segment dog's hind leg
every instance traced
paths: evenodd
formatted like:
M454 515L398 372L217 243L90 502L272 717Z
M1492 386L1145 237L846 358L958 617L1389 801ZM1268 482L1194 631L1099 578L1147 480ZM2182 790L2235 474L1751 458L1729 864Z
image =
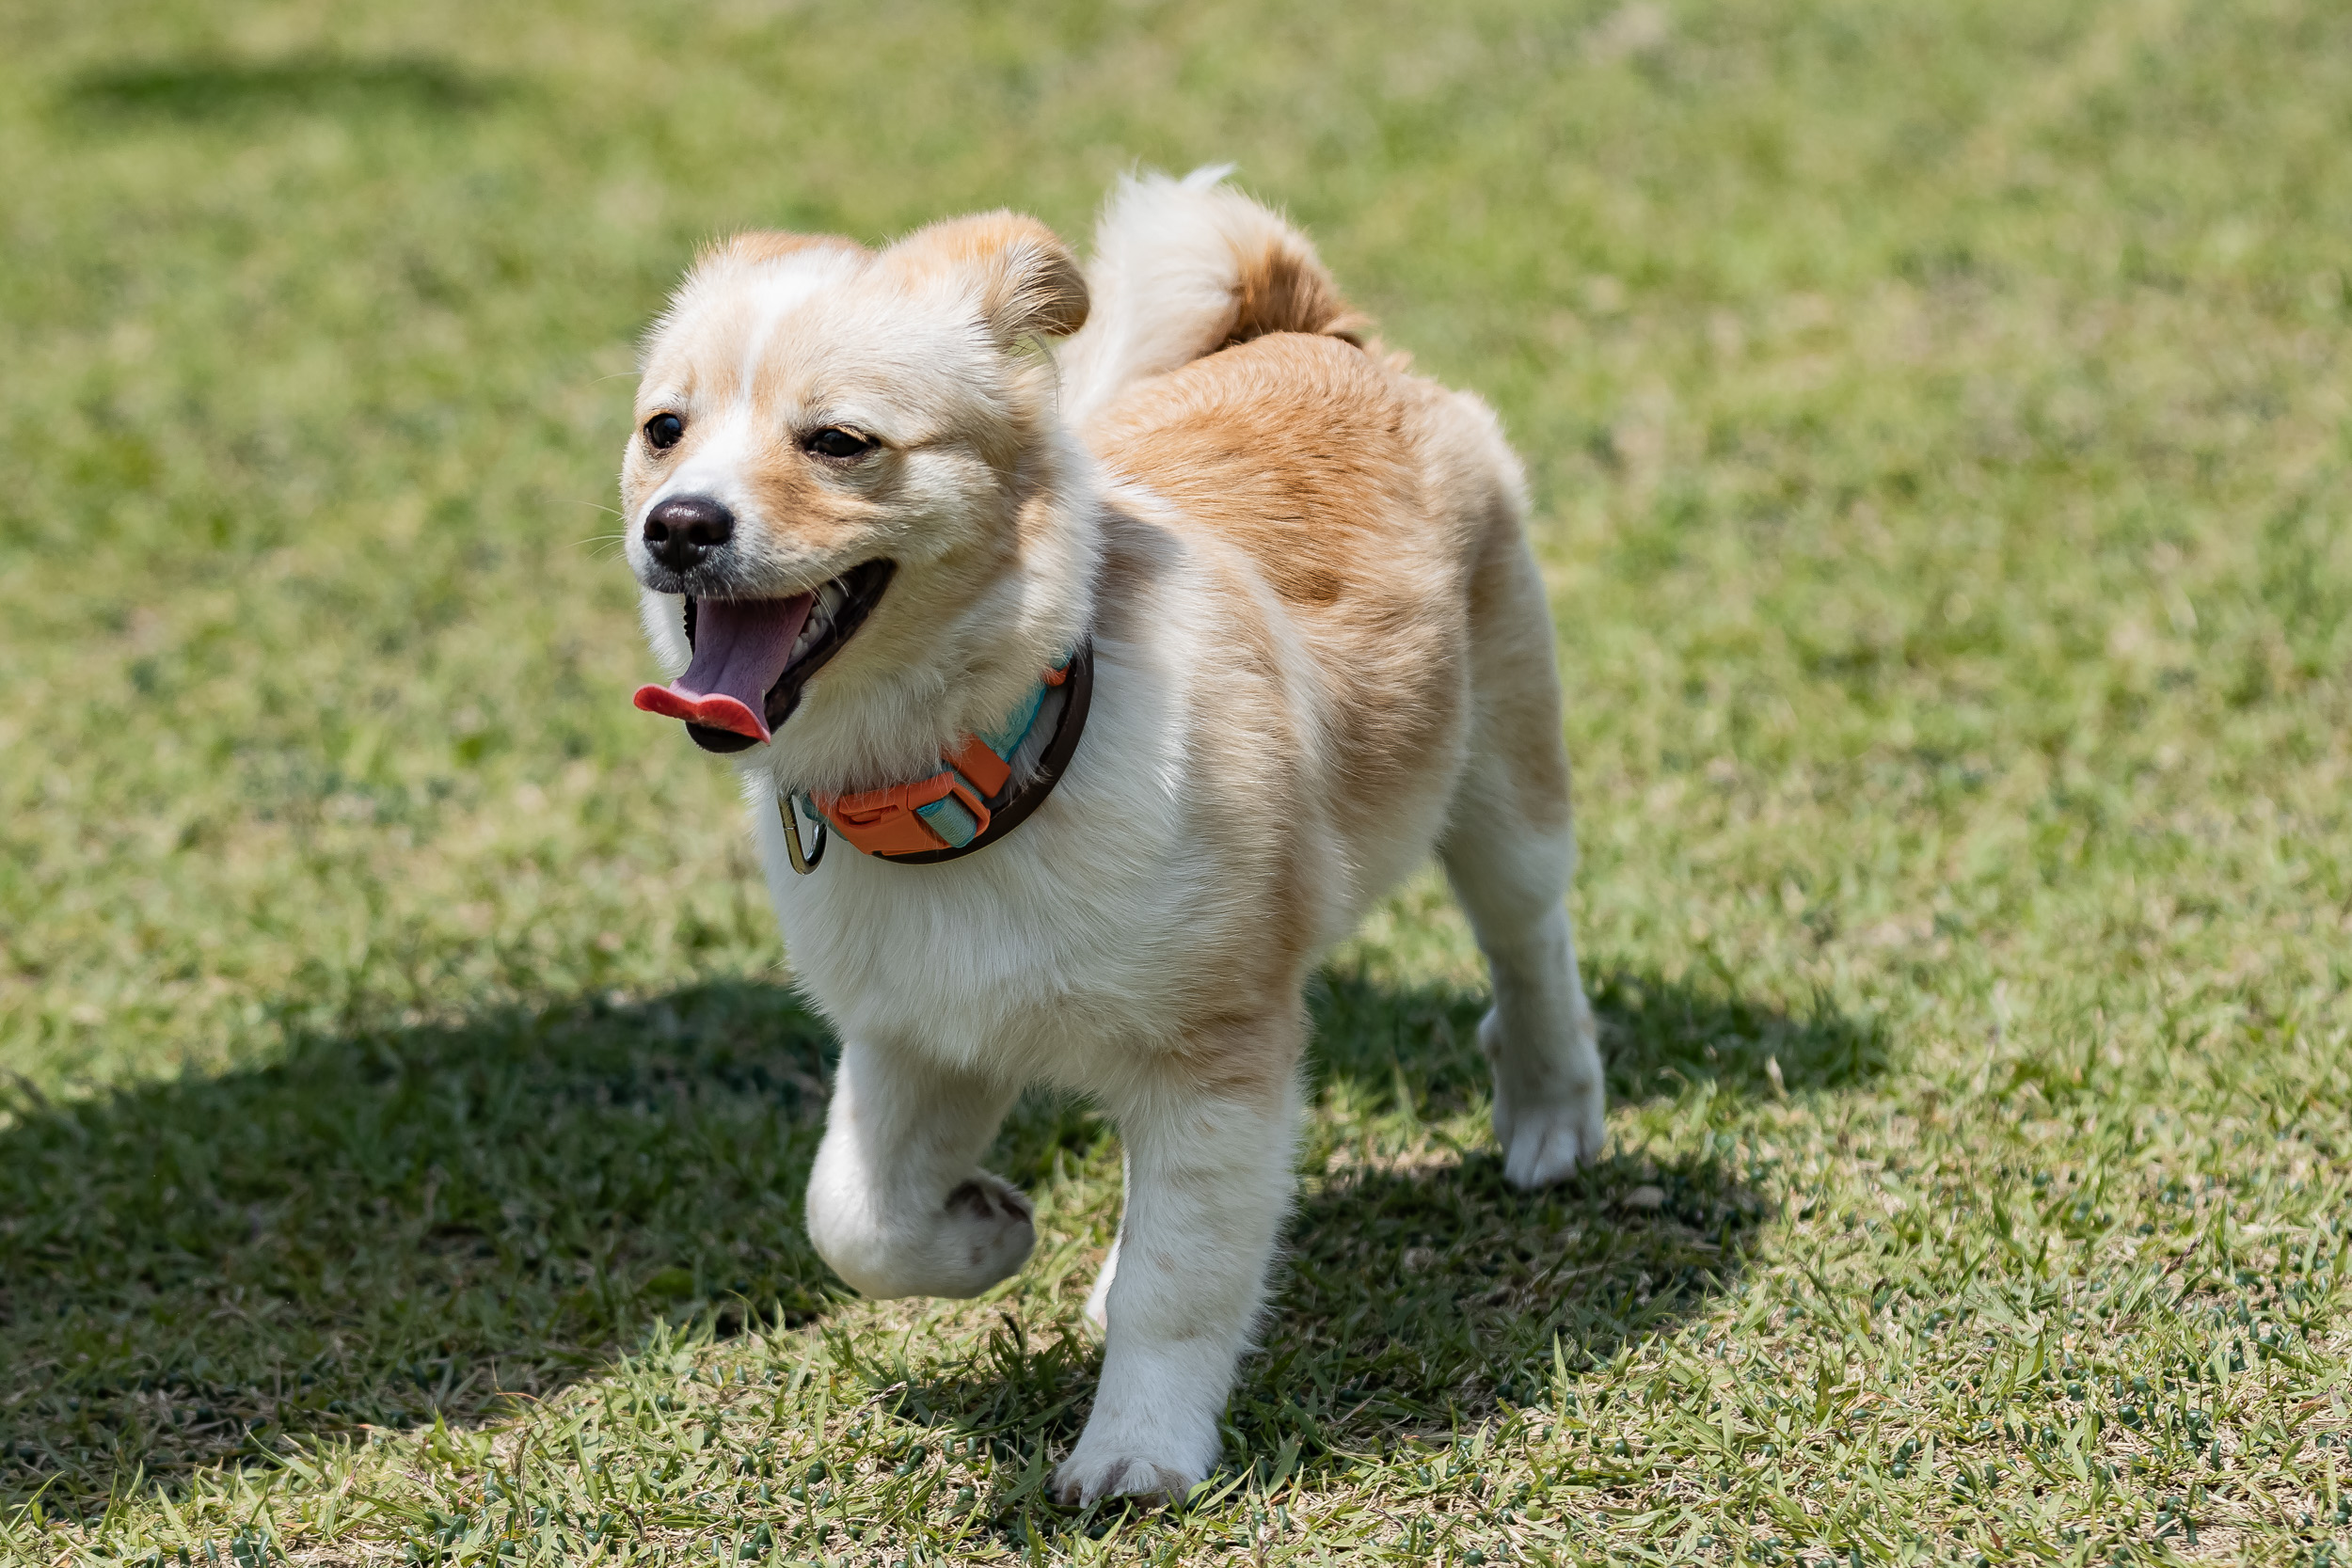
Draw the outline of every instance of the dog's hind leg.
M1018 1269L1034 1246L1032 1209L1024 1194L977 1165L1014 1096L1013 1088L947 1069L916 1053L853 1041L844 1047L823 1139L810 1175L807 1228L818 1253L845 1281L867 1296L975 1296Z
M1473 716L1468 764L1450 810L1438 853L1489 965L1495 1000L1477 1035L1493 1072L1493 1119L1509 1182L1525 1189L1549 1184L1599 1154L1604 1136L1602 1069L1564 900L1576 858L1551 627L1537 570L1515 526L1491 537L1472 590L1471 672Z

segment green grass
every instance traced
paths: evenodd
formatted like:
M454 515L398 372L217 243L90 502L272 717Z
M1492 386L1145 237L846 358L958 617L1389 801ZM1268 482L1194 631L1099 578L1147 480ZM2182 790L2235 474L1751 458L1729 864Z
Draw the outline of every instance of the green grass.
M365 6L96 1L0 13L0 1555L14 1562L344 1562L753 1555L766 1561L2343 1561L2352 1551L2352 12L2328 0L1309 4ZM635 335L701 238L755 223L885 236L944 214L1009 202L1077 234L1114 173L1227 159L1303 221L1390 340L1497 403L1533 469L1570 694L1585 861L1575 900L1613 1070L1612 1156L1581 1181L1534 1198L1502 1187L1470 1039L1482 981L1457 916L1428 880L1385 908L1317 984L1314 1099L1297 1216L1264 1340L1232 1398L1227 1466L1188 1511L1055 1510L1041 1482L1082 1422L1096 1353L1077 1311L1116 1215L1117 1146L1083 1106L1025 1103L995 1158L1040 1197L1038 1259L982 1303L867 1305L843 1296L798 1230L829 1042L792 1000L723 769L627 705L646 670L608 515Z

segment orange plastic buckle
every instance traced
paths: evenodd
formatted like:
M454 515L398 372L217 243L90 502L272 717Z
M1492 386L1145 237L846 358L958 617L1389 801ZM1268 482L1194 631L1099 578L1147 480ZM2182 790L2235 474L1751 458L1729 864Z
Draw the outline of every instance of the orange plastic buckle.
M983 796L1001 799L1011 778L1011 762L976 736L966 735L941 758L948 767L926 779L877 790L809 797L809 800L829 826L863 853L886 857L927 853L953 847L918 814L920 809L951 796L973 816L975 839L987 832L993 816ZM816 863L800 854L797 828L787 806L785 826L796 870L812 869ZM1070 677L1070 660L1041 673L1045 686L1060 686Z
M952 795L976 819L975 836L987 831L991 816L987 804L953 767L927 779L870 791L811 797L834 829L863 853L886 856L929 852L951 847L915 811Z
M1010 764L976 736L964 736L957 749L943 755L943 760L991 799L1001 795L1011 775Z

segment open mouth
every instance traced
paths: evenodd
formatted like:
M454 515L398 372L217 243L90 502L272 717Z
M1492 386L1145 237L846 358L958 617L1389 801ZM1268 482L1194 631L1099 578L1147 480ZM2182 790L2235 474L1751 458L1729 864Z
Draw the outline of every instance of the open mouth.
M880 599L896 566L888 560L875 560L853 568L811 592L787 598L753 600L684 599L684 630L693 653L689 668L670 686L644 685L634 695L637 708L685 721L691 737L707 752L730 752L770 741L793 712L809 679L849 641Z

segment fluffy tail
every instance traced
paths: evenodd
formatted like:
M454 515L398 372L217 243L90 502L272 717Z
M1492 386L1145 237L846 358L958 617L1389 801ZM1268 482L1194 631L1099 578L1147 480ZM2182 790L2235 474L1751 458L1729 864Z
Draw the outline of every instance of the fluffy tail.
M1266 208L1224 183L1232 166L1201 167L1180 181L1157 173L1120 179L1097 226L1095 257L1086 271L1091 305L1086 325L1058 347L1064 417L1080 423L1134 382L1267 333L1287 331L1330 335L1361 344L1370 322L1348 307L1305 237Z

